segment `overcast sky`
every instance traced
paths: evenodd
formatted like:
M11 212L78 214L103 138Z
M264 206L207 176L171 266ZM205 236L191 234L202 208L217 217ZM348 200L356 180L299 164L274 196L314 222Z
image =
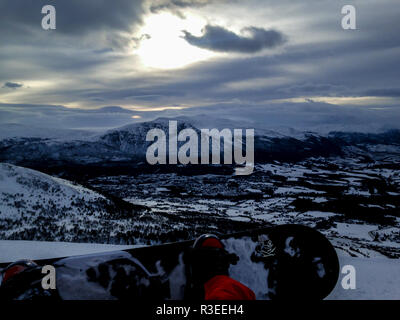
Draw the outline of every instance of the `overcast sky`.
M400 8L398 0L355 0L351 1L329 0L229 0L145 0L141 1L123 0L48 1L36 0L0 0L0 104L57 105L78 108L97 108L113 105L140 111L205 107L210 111L231 108L242 111L250 107L265 108L279 104L314 103L345 106L350 105L367 110L380 110L399 115L398 100L400 96L399 64L400 60ZM41 27L41 6L52 3L56 7L57 29L44 31ZM341 26L341 7L346 4L354 5L357 11L357 30L343 30Z

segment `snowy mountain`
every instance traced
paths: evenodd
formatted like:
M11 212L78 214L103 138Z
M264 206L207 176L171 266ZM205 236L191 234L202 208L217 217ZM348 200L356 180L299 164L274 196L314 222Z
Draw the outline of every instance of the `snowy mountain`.
M168 133L168 119L163 118L154 121L128 125L120 128L107 131L101 134L83 136L79 139L67 139L69 140L46 138L26 137L12 138L0 140L0 161L25 165L29 162L33 167L46 161L47 166L51 165L55 166L67 163L76 164L93 164L104 163L127 162L134 164L144 160L147 148L151 143L146 141L146 135L149 130L155 128L159 128ZM185 128L193 127L189 124L185 123L178 123L178 130Z
M146 142L146 133L152 129L162 129L167 135L169 130L169 121L172 119L164 118L160 118L154 121L131 124L117 129L107 131L105 134L98 136L98 141L103 143L109 147L124 153L143 157L145 155L147 148L152 142ZM184 129L189 128L194 129L197 133L199 130L189 122L182 121L178 121L178 127L177 125L178 132Z
M129 166L144 162L146 150L151 143L146 141L146 135L149 130L155 128L161 129L168 134L168 125L170 120L178 120L178 132L185 128L191 128L198 132L204 128L216 128L220 130L224 128L247 128L249 124L245 122L241 123L233 120L214 119L206 126L206 119L200 118L181 117L176 119L162 118L147 122L135 123L98 134L70 134L68 139L54 138L50 133L48 137L32 135L27 137L11 138L0 140L0 161L35 168L42 168L45 161L47 167L59 167L67 164L76 165L108 165L125 163ZM316 133L288 130L285 134L270 130L256 128L255 135L255 162L260 163L270 162L275 160L292 162L301 161L308 158L317 157L345 156L362 158L371 161L385 153L399 157L400 153L400 130L395 130L372 134L345 132L332 132L327 135L320 135Z
M73 201L79 199L88 203L97 203L106 201L105 197L97 193L84 188L81 186L73 184L65 180L49 176L40 172L4 163L0 163L0 191L3 196L0 203L1 207L1 218L15 219L26 213L21 211L16 203L24 204L28 204L33 207L52 204L58 208L65 208L67 212L71 209Z
M70 182L66 180L50 176L37 171L0 162L0 239L17 240L84 241L113 242L118 233L125 232L125 228L132 230L140 227L141 223L137 216L143 211L143 207L126 204L119 200L119 202L76 184Z

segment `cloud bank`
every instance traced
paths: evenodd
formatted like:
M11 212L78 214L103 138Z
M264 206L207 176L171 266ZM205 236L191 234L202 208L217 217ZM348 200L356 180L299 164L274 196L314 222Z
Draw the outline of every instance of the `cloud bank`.
M183 121L187 121L200 128L254 128L257 134L272 131L290 135L294 132L310 131L323 134L333 131L362 132L382 132L392 129L400 129L400 107L386 107L342 106L310 101L302 103L245 104L235 103L204 106L200 106L179 110L174 109L158 111L134 111L114 106L91 110L66 108L62 106L52 105L22 105L0 104L0 138L10 136L14 134L34 136L51 132L55 134L61 130L68 130L92 132L102 132L108 129L115 128L134 123L153 120L160 117L166 117Z

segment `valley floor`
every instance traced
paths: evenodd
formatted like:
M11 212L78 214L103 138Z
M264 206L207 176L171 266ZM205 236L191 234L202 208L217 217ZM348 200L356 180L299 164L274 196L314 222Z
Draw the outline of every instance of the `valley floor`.
M136 176L102 176L89 180L89 184L97 190L101 190L121 197L127 202L147 208L148 214L159 219L172 219L174 227L193 232L224 232L220 225L233 223L256 227L261 225L294 223L307 225L317 229L323 233L334 243L335 247L351 256L360 257L379 257L400 258L400 171L391 168L383 163L368 164L352 159L333 158L328 160L324 159L312 159L295 164L278 163L257 165L254 173L249 176L239 176L204 174L187 176L175 173L153 174L140 174Z

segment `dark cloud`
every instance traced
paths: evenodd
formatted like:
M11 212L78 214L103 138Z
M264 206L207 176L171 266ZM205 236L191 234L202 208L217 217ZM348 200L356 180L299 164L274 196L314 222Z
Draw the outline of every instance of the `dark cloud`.
M36 0L15 1L13 0L1 0L0 4L1 20L0 25L12 27L14 32L18 31L23 32L24 30L23 26L27 26L34 29L42 31L41 26L41 22L43 15L41 12L42 7L49 4L53 5L56 9L57 33L72 34L76 33L81 34L90 31L97 31L100 29L111 29L129 31L134 24L140 23L144 12L142 0L115 0L111 3L106 0L87 0L83 1L77 0L60 1Z
M23 87L23 84L12 82L5 82L3 88L8 88L15 89Z
M242 35L238 35L222 27L218 26L207 25L203 31L203 35L197 37L186 31L183 31L185 40L192 45L213 51L224 52L254 53L267 48L273 48L284 43L285 42L285 38L281 32L272 29L270 30L254 27L247 27L242 30Z
M150 6L150 11L153 13L158 13L162 11L168 11L173 13L183 18L184 18L184 13L183 15L182 9L189 8L198 8L203 7L215 1L211 0L172 0L168 1L164 0L159 0L157 1L153 1L151 5Z
M278 89L278 93L284 96L288 96L309 95L329 96L342 95L347 95L352 92L350 92L348 87L342 85L338 85L326 83L300 83L295 85L283 86Z
M365 91L365 95L370 96L376 96L381 97L379 96L396 97L400 97L400 88L383 88L381 89L373 89Z
M87 0L83 1L75 0L55 0L51 1L45 0L26 0L22 1L0 0L0 41L1 45L18 45L22 43L26 46L42 48L47 47L90 47L97 50L103 47L111 47L121 49L128 47L131 43L132 33L142 24L146 9L144 5L145 0L116 0L112 2L105 0ZM44 15L41 11L42 7L49 4L53 5L56 10L56 30L43 30L41 24Z

